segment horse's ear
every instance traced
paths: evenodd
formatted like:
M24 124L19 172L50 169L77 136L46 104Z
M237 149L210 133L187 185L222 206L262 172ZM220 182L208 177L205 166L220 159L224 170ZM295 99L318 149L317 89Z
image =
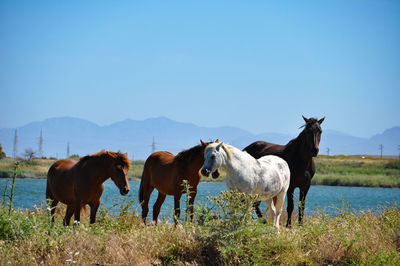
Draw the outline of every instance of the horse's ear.
M219 143L219 139L216 139L215 143Z
M305 117L304 116L303 114L302 117L307 124L308 122L310 120Z
M220 149L223 144L223 142L222 142L216 146L216 150L219 152Z
M208 144L204 142L200 139L200 141L203 147L206 147Z
M324 121L325 117L324 117L317 122L320 124Z

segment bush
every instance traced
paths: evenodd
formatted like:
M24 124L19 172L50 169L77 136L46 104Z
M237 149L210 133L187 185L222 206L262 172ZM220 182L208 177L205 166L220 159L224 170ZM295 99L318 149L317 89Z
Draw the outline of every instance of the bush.
M2 146L0 143L0 159L6 158L6 155L2 148Z

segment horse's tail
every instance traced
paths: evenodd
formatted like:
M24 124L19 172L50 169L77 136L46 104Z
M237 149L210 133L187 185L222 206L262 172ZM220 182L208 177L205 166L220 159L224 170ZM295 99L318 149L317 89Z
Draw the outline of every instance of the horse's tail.
M84 205L82 205L81 210L82 211L83 210L86 215L89 216L89 214L88 209L86 204Z
M145 169L143 169L143 171L140 184L139 193L138 192L139 196L138 194L139 199L139 203L140 205L143 201L144 193L143 182L145 173Z
M152 156L151 158L151 155L145 162L143 169L139 190L138 196L140 205L143 203L144 199L144 194L145 190L148 186L148 184L151 178L151 172L150 174Z

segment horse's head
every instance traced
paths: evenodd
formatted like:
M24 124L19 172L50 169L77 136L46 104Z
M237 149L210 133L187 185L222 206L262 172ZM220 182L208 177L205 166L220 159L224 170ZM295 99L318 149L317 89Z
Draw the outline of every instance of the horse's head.
M303 135L304 133L304 139L305 141L303 142L305 146L304 148L312 154L310 155L314 157L318 156L320 139L321 139L322 130L320 126L324 120L326 118L325 117L319 120L312 118L307 119L307 118L303 116L303 118L306 123L304 126L305 127L302 133Z
M210 144L205 148L204 155L205 160L201 170L202 175L208 177L210 173L213 173L213 177L214 177L214 173L220 168L223 162L222 148L221 147L225 144L217 142L215 142Z
M220 176L220 171L218 167L216 170L212 171L212 178L216 179L217 178ZM208 142L206 143L201 140L200 141L202 146L204 150L208 147L209 143L210 144L214 142ZM203 174L203 172L201 172L203 175L208 177L209 176L209 172L207 175ZM215 142L215 143L219 143L219 142L218 138Z
M111 171L112 173L110 174L111 178L115 184L119 189L121 195L126 195L130 190L130 186L128 180L128 171L130 167L130 163L128 158L127 157L127 153L123 154L119 154L119 155L114 161Z

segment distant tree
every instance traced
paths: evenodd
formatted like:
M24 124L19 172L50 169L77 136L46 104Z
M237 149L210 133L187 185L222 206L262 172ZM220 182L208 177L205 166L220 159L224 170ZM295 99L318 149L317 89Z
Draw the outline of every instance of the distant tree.
M68 157L68 158L76 160L79 160L80 156L78 154L74 154Z
M5 152L3 152L1 143L0 146L0 159L2 159L6 157L6 156Z
M23 154L24 157L29 160L33 159L35 155L35 151L31 148L27 148L27 150L26 148Z

